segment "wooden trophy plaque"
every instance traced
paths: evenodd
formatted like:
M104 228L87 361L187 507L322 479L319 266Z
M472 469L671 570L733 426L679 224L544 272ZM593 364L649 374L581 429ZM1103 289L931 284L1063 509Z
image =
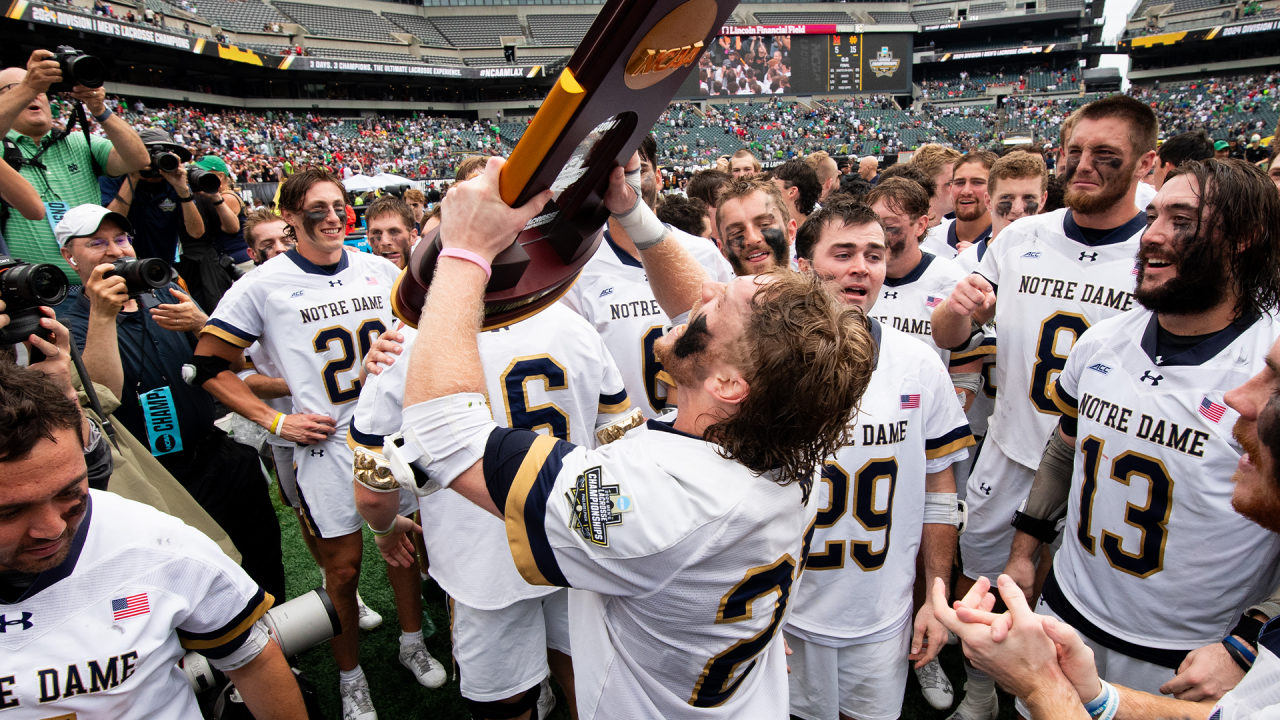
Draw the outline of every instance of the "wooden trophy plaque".
M625 164L663 112L735 6L738 0L608 0L502 169L500 188L503 201L516 208L549 187L555 197L494 261L485 299L484 330L499 328L531 316L562 297L600 244L609 213L603 202L610 172L616 164ZM416 328L441 246L437 231L430 232L419 242L392 293L393 310L399 319Z

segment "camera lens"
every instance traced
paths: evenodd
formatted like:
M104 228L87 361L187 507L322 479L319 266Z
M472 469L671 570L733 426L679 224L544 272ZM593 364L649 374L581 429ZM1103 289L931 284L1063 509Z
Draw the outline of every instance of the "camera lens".
M166 287L169 283L170 275L169 265L159 258L148 258L137 261L137 275L140 283L150 288L155 289Z
M221 186L221 180L213 173L209 172L197 167L188 167L188 179L189 183L193 189L200 192L211 193L217 192Z
M70 76L76 84L89 88L97 88L103 86L106 74L106 68L104 63L96 57L87 55L81 55L70 61Z
M174 153L155 149L151 157L151 161L152 168L158 170L166 172L172 172L177 171L181 163L181 159Z
M20 308L44 305L50 306L59 304L65 299L69 288L69 283L61 270L50 264L19 264L4 270L0 276L0 295L9 307L11 312Z

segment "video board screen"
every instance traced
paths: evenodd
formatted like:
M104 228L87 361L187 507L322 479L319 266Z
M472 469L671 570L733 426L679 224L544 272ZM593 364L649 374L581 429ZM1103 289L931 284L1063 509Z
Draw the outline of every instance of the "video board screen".
M909 94L911 90L912 35L906 33L841 33L837 34L775 35L720 35L699 58L697 71L689 75L676 97L685 98L875 92L889 94Z

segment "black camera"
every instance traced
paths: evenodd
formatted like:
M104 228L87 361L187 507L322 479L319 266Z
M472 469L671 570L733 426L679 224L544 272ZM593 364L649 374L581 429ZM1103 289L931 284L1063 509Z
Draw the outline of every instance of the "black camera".
M0 254L0 298L5 304L4 313L9 316L9 324L0 330L0 344L13 344L24 341L32 334L39 334L52 340L52 335L40 327L40 306L56 306L67 297L70 284L62 270L51 264L30 264Z
M216 174L195 166L190 166L187 171L188 175L188 183L193 191L208 193L214 193L218 192L221 186L221 180Z
M98 58L84 53L69 46L58 46L52 58L58 61L61 67L62 81L51 86L50 92L70 91L73 86L80 85L89 88L99 88L103 86L106 76L106 65Z
M410 185L406 184L398 184L384 187L383 192L396 198L403 199L406 192L410 189Z
M144 258L122 257L115 261L113 269L104 274L104 277L120 276L125 279L127 291L130 297L136 297L156 289L167 287L171 279L170 265L160 258Z
M174 172L178 170L182 162L180 157L176 154L165 149L161 146L150 146L148 149L150 153L150 166L149 177L158 177L159 171Z

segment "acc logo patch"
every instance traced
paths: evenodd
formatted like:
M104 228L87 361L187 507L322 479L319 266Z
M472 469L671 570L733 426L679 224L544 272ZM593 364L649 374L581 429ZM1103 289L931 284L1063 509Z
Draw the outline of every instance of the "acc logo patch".
M576 478L575 487L565 494L572 512L570 527L588 541L599 546L608 546L607 527L623 524L623 514L634 507L630 497L621 494L619 485L604 485L601 466L596 466L586 470Z
M1037 251L1029 251L1020 257L1027 258L1036 259L1041 257L1041 252Z
M1088 369L1098 372L1104 375L1108 375L1111 370L1109 366L1099 363L1089 366Z

